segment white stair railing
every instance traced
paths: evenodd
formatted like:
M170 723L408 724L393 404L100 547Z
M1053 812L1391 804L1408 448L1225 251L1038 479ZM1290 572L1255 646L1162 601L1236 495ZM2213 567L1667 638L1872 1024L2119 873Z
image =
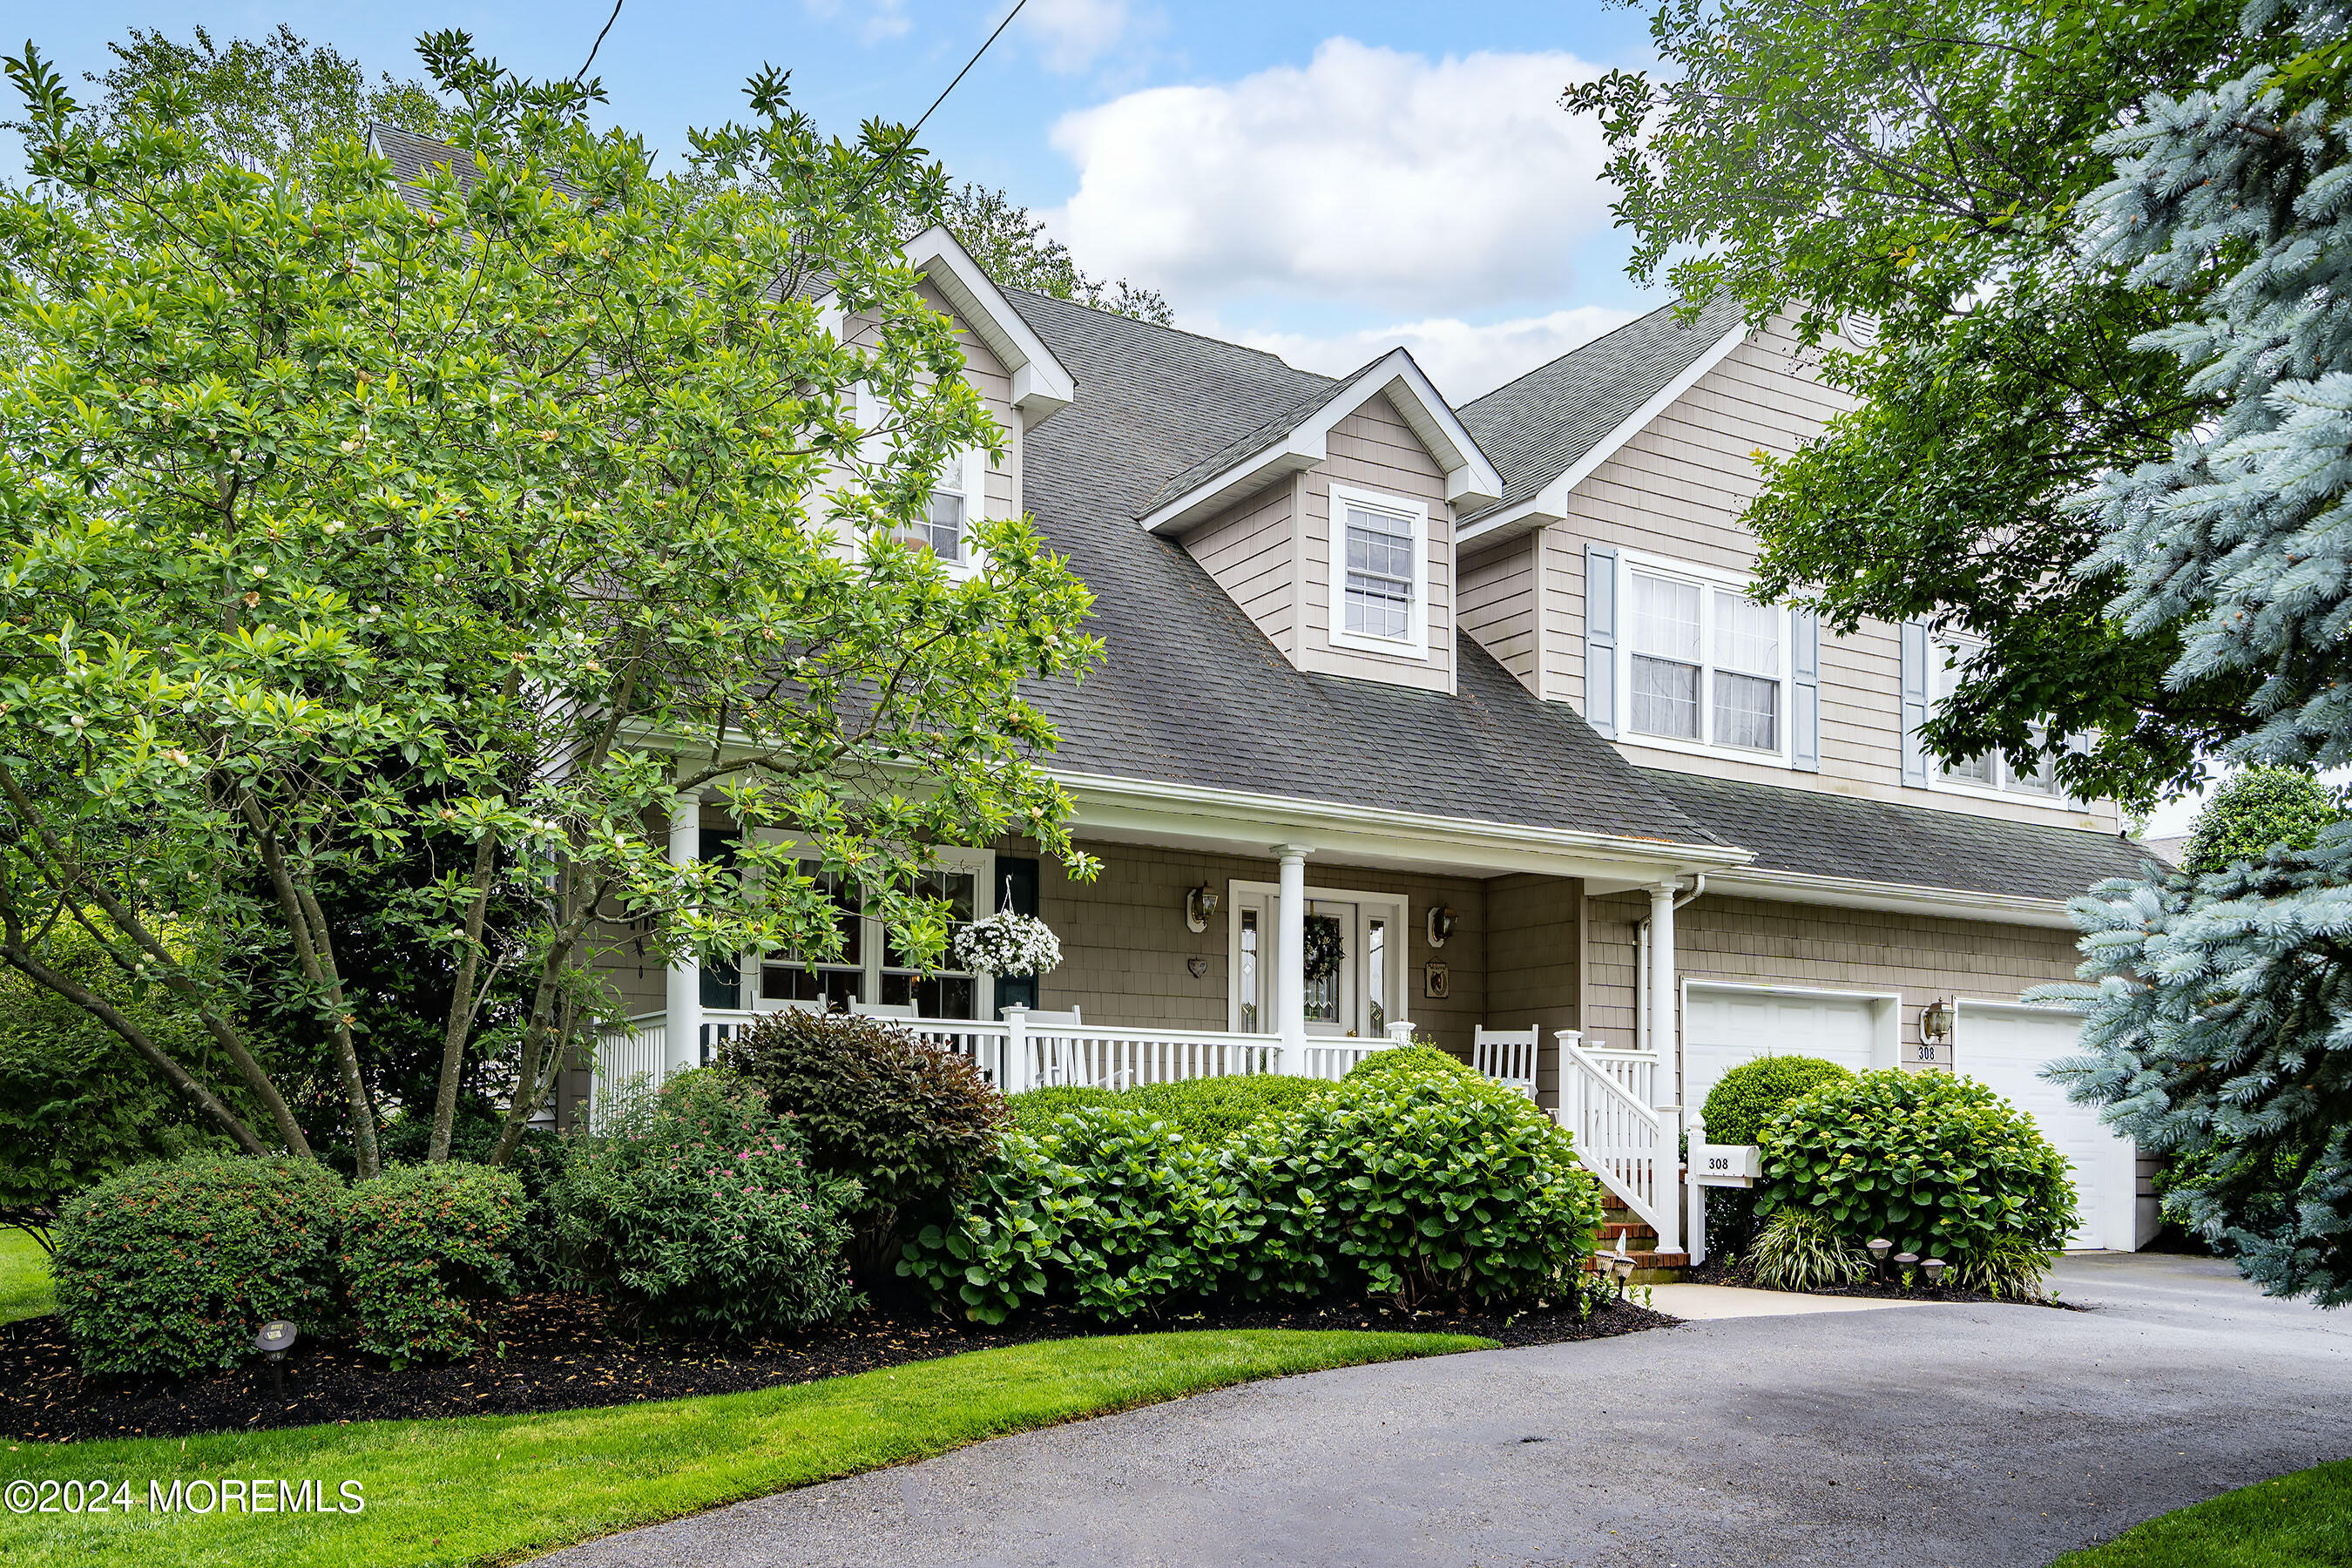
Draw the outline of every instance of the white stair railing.
M1579 1158L1624 1205L1657 1233L1659 1251L1677 1250L1679 1154L1678 1130L1672 1112L1654 1105L1652 1097L1660 1064L1652 1053L1612 1050L1581 1045L1580 1031L1558 1030L1561 1068L1561 1101L1556 1115L1573 1135Z
M650 1014L603 1029L598 1034L597 1069L591 1086L590 1114L592 1124L609 1104L614 1095L642 1077L649 1084L657 1084L665 1075L666 1029L662 1014Z

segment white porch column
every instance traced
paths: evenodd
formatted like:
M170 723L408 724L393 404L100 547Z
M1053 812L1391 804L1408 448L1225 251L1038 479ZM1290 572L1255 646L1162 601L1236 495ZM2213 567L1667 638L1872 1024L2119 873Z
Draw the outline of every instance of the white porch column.
M1652 1092L1653 1105L1660 1110L1664 1147L1660 1151L1657 1229L1660 1251L1680 1250L1677 1236L1681 1194L1676 1189L1679 1157L1681 1053L1675 977L1675 902L1680 884L1673 879L1652 887L1648 977L1649 1047L1655 1059Z
M690 951L671 962L667 972L665 1034L666 1046L663 1076L700 1066L701 1003L699 954ZM681 795L673 808L668 837L668 859L673 866L688 866L700 859L699 795Z
M1282 845L1273 847L1279 863L1277 913L1276 1010L1285 1074L1300 1075L1306 1071L1306 991L1304 934L1306 896L1304 865L1308 847L1294 845Z

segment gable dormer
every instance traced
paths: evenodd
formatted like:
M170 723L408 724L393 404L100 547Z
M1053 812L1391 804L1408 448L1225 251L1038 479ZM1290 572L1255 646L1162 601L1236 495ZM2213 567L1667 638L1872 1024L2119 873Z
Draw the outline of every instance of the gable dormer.
M1316 388L1290 407L1168 480L1145 502L1139 520L1146 530L1179 540L1297 668L1449 692L1454 689L1454 531L1456 515L1490 505L1501 493L1500 481L1468 432L1405 351L1398 348L1349 377Z

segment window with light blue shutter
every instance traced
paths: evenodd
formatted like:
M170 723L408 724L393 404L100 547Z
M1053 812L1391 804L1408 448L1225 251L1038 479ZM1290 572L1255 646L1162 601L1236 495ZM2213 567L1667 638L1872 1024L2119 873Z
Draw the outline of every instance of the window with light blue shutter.
M1790 612L1790 766L1797 771L1820 772L1820 667L1818 618L1813 611L1793 607Z
M1618 552L1614 548L1589 543L1586 548L1585 595L1584 711L1587 721L1602 738L1614 740L1618 732L1616 679L1618 637L1617 595Z
M1901 671L1900 681L1901 759L1903 785L1913 787L1927 787L1927 760L1918 733L1927 716L1929 673L1928 666L1929 647L1927 627L1924 622L1906 622L1900 628Z

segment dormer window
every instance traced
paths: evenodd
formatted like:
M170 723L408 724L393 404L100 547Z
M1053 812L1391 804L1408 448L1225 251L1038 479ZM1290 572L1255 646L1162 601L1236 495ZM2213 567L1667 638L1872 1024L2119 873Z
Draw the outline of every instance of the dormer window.
M931 493L927 541L934 554L946 563L961 564L965 558L966 497L963 486L964 465L960 461L950 461L940 484Z
M1333 591L1339 602L1330 636L1333 645L1419 659L1427 658L1427 604L1428 509L1423 502L1334 485L1330 489Z

